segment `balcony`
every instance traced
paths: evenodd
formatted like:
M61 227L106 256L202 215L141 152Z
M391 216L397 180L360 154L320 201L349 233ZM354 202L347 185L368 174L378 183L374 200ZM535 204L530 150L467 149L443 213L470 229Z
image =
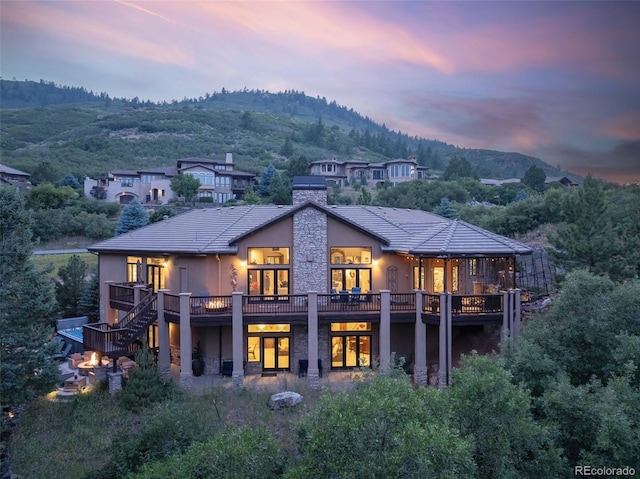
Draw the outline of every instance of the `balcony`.
M309 295L299 295L251 296L243 295L241 304L243 320L246 324L279 321L286 317L286 322L305 324L309 313ZM379 322L383 307L383 293L373 293L343 294L317 294L317 312L319 321L330 322L339 320ZM451 303L450 310L453 324L462 325L493 323L502 322L504 311L504 293L497 294L450 295ZM441 294L421 293L421 298L414 293L389 293L389 311L391 323L415 322L417 297L421 299L421 316L424 323L431 324L439 324L441 312ZM232 296L189 296L189 313L192 325L197 326L230 325L232 321L233 305ZM133 285L110 285L110 307L127 311L133 307ZM180 321L180 295L165 292L164 297L164 311L166 320L176 323Z

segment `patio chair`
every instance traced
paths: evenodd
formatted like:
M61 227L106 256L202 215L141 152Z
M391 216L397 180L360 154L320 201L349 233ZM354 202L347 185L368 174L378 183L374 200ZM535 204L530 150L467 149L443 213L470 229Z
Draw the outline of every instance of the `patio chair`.
M67 343L62 350L52 356L53 359L58 360L62 360L66 359L69 354L70 353L72 348L72 344L71 343Z
M299 377L306 377L308 372L308 360L306 359L300 359L299 362Z
M340 296L335 288L333 288L330 290L331 296L331 302L339 302L341 301Z
M351 291L350 301L355 302L359 302L361 299L361 288L359 287L353 287Z
M223 359L222 361L222 365L220 374L223 376L232 376L233 372L233 360L227 359Z

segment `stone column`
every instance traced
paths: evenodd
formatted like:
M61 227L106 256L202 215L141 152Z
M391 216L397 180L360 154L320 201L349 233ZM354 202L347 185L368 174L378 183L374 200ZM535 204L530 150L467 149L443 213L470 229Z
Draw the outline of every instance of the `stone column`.
M510 322L510 307L509 294L506 290L503 294L503 318L501 336L501 343L504 343L511 334L510 327L511 329Z
M318 307L317 303L318 293L314 291L308 292L308 369L307 373L309 388L316 389L320 387L318 361Z
M160 376L165 380L170 380L170 350L169 327L169 323L165 321L164 300L165 298L164 293L171 291L168 289L160 289L158 292L157 303L158 317L157 321L158 325L158 362L157 366Z
M390 335L390 290L380 290L380 296L381 298L379 342L380 370L387 373L390 369L391 348Z
M512 335L514 341L518 339L520 333L521 319L521 294L520 289L516 289L512 291L513 295L514 310L513 317L513 331Z
M109 392L113 396L122 390L122 372L118 371L116 372L109 372L107 373Z
M232 292L232 355L233 361L232 382L235 387L242 387L244 378L243 357L243 314L242 310L243 292Z
M423 303L423 297L424 291L420 290L415 291L416 296L415 303L416 307L415 326L415 344L414 379L414 383L421 386L427 386L428 382L427 363L426 338L426 326L422 319Z
M438 376L439 388L445 388L450 383L451 363L451 293L440 293L440 313L439 336L439 365Z
M192 359L192 343L190 317L190 300L191 292L179 293L180 301L180 381L179 379L180 386L186 389L190 389L192 384L192 369L191 365Z

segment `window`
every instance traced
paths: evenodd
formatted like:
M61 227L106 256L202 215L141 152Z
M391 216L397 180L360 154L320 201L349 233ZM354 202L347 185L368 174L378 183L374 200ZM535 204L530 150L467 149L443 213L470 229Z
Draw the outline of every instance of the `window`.
M133 283L137 281L143 279L141 278L142 268L142 257L128 256L127 259L127 282Z
M230 200L235 198L235 195L230 193L216 193L215 200L218 203L225 203Z
M372 336L370 335L371 327L371 323L331 323L331 368L343 368L366 367L371 366L371 348Z
M206 185L213 185L213 174L211 173L207 173L205 176L203 184Z
M331 249L331 264L371 264L372 252L371 247L335 247Z
M420 289L425 290L426 288L425 277L425 273L426 269L424 266L421 268L420 275L418 273L419 267L414 265L413 269L414 285L414 289Z
M409 177L410 175L410 166L408 165L401 165L401 176L404 177Z
M477 276L478 272L478 260L476 259L469 259L469 275L472 276Z
M391 178L394 178L399 176L399 169L398 165L391 165L389 169Z
M373 170L372 175L373 173L373 179L376 180L380 180L384 179L384 170Z
M281 264L290 264L290 249L286 247L270 247L266 248L248 248L248 263L252 265Z
M121 177L120 182L121 187L132 187L133 185L133 178L122 178Z
M352 268L339 269L335 268L331 270L331 288L337 291L344 290L350 291L355 287L359 288L363 292L371 291L371 270L363 268L358 269Z
M289 269L248 269L249 293L250 296L264 296L289 295ZM288 297L276 298L286 300ZM267 299L274 299L272 298L264 298Z
M215 185L219 187L230 187L231 183L231 178L227 176L216 176L215 179Z

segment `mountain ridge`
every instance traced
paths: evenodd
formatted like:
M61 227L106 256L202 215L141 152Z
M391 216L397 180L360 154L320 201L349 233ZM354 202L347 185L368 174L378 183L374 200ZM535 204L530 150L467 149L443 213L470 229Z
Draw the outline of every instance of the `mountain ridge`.
M289 156L303 155L312 160L330 157L379 161L416 155L420 163L440 172L454 156L465 157L480 176L497 178L520 177L533 164L542 168L548 176L565 176L581 181L580 176L556 168L537 158L513 152L463 148L435 139L425 139L390 130L353 110L322 97L314 98L296 90L274 93L263 90L219 91L196 98L154 103L138 99L113 98L106 93L95 93L82 87L58 86L51 82L0 80L1 148L3 163L32 173L38 163L48 162L61 169L61 173L72 173L78 176L106 174L109 170L124 167L146 167L163 166L185 156L221 157L226 151L234 153L238 167L257 173L270 162L281 168ZM284 151L288 141L292 152Z

